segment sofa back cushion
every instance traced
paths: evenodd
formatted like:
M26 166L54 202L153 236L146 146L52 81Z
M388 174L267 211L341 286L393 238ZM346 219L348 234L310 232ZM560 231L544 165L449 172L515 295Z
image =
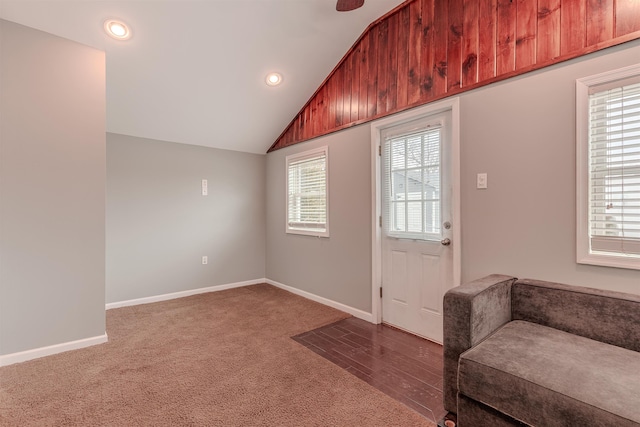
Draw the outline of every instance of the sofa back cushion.
M512 319L533 322L606 343L640 352L640 295L635 295L589 288L572 286L536 280L523 279L516 281L512 287Z

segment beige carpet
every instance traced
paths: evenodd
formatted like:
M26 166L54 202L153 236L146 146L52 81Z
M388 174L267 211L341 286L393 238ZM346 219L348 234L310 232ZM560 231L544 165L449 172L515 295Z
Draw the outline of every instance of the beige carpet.
M348 315L268 285L257 285L225 291L205 294L158 303L111 310L107 312L108 343L101 345L0 368L0 425L5 426L266 426L434 426L418 414L292 340L292 336L341 319Z

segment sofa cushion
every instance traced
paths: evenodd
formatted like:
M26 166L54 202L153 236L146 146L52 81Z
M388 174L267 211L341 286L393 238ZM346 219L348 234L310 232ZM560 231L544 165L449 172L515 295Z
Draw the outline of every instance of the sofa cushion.
M514 321L508 323L480 344L464 353L460 357L458 382L459 392L527 424L543 426L640 426L640 353L525 321Z

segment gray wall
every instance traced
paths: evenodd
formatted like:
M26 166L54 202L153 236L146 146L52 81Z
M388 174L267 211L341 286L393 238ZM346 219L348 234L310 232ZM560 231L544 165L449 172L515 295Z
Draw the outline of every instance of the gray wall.
M103 52L57 37L0 19L0 354L8 354L105 334L104 293L105 255L105 56Z
M109 303L256 279L265 278L265 156L140 138L107 133L107 274L106 299ZM208 196L201 196L201 179L208 179ZM203 255L208 256L208 265L202 265L201 259Z
M640 59L640 40L632 42L514 79L476 90L461 97L462 243L462 279L466 281L494 272L629 292L640 293L640 271L580 265L576 263L575 79L638 63ZM478 172L488 172L488 190L475 190L475 179Z
M634 270L578 265L576 261L575 79L637 63L640 58L640 40L629 43L503 82L484 87L460 96L461 120L461 189L462 281L466 282L492 273L501 273L640 294L640 271ZM271 153L267 157L267 277L279 282L370 312L371 279L370 204L370 125L365 125ZM331 238L323 239L286 235L284 231L285 200L284 155L325 144L330 146L330 206ZM476 173L488 172L488 190L475 190Z
M371 216L370 127L365 125L276 151L267 155L267 275L270 279L367 312L371 312ZM325 145L329 146L329 214L330 238L322 238L289 234L285 234L285 166L285 156Z

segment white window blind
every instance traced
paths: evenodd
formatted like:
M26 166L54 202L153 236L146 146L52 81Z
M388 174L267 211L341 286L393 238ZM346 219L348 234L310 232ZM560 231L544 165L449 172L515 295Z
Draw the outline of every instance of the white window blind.
M588 109L589 121L588 134L589 142L589 237L592 252L611 253L629 256L640 256L640 75L619 81L589 87L589 105Z
M384 149L384 179L385 205L383 214L387 236L427 240L438 240L442 239L441 220L441 159L442 127L440 123L423 128L398 134L382 134Z
M328 236L328 201L327 197L328 179L327 169L328 147L323 148L287 157L287 232L301 234Z

